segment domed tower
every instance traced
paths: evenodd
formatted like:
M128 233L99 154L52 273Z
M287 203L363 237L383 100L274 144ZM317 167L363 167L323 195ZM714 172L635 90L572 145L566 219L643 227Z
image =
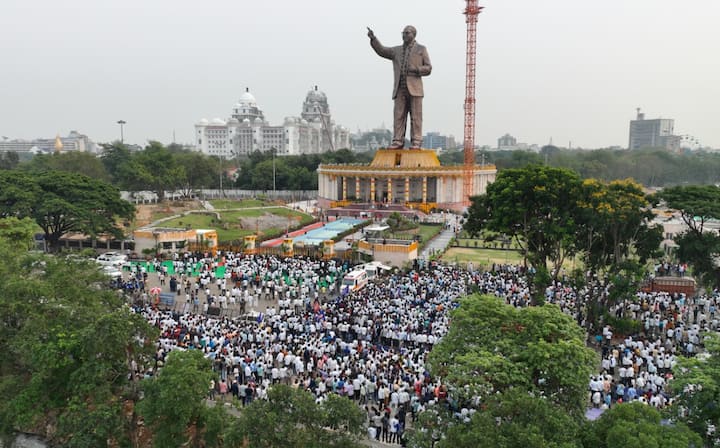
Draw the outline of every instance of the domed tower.
M54 144L54 149L56 153L60 153L63 149L64 146L62 142L61 138L58 133L56 136L56 138Z
M237 103L233 106L232 117L242 123L246 118L253 122L257 121L257 119L264 123L265 119L263 112L258 107L255 97L249 92L249 88L246 88L245 92L241 96Z
M326 94L323 92L318 90L318 86L314 86L314 88L307 93L306 98L303 104L302 118L310 122L315 121L319 121L321 115L325 115L329 120L330 112Z
M335 151L335 143L333 137L333 126L326 94L318 89L317 85L309 91L303 104L302 119L307 121L312 127L316 129L317 137L317 148L318 152L331 151Z

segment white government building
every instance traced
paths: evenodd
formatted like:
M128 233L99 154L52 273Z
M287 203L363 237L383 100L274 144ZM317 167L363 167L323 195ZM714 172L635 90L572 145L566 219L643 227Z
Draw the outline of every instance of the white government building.
M326 95L315 86L306 96L300 117L287 117L282 125L270 125L265 119L263 112L259 109L255 98L247 88L233 108L231 117L226 120L216 118L212 120L202 119L196 124L194 142L197 149L205 154L229 158L258 151L263 152L275 149L278 155L293 155L318 153L351 147L349 130L335 124L331 117Z

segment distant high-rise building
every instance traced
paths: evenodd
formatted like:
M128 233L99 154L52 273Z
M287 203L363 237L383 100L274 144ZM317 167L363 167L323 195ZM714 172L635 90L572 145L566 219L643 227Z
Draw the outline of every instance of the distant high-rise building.
M423 138L423 148L432 149L439 149L443 150L454 149L456 148L456 144L455 140L453 136L448 136L442 135L438 132L428 132Z
M506 134L498 139L498 150L505 150L509 149L510 150L517 149L518 145L517 143L517 139L509 134Z
M380 148L385 148L391 144L392 140L392 132L384 127L384 124L383 127L378 128L368 131L359 131L356 133L351 135L353 150L360 152L374 151Z
M74 130L66 137L62 137L58 136L54 138L42 138L31 140L21 140L17 139L0 141L0 151L5 151L41 153L64 152L73 151L90 152L97 153L98 149L97 145L86 135L81 134Z
M628 148L631 150L652 147L664 148L669 150L678 151L680 147L681 137L674 135L674 119L645 119L645 114L640 112L638 107L636 120L630 120L629 139L629 143Z
M350 147L349 131L344 127L336 125L331 117L326 95L316 88L309 91L304 102L300 117L287 117L282 125L270 125L265 119L263 112L258 107L255 98L247 89L233 107L231 117L226 120L216 118L212 120L202 119L195 126L195 147L204 154L228 157L259 151L265 152L274 149L278 155L289 155L319 153L331 150Z

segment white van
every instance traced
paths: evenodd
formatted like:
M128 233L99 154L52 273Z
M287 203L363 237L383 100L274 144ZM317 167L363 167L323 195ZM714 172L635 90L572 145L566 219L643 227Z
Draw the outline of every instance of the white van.
M373 261L360 266L367 272L369 280L376 277L381 274L384 274L388 272L392 269L390 266L385 265L378 261Z
M363 269L361 270L354 270L345 275L342 282L342 291L353 292L357 291L363 288L367 285L368 281L368 273Z

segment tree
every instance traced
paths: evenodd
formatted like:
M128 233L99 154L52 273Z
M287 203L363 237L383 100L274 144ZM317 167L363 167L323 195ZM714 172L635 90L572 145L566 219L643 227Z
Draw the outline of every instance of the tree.
M430 353L429 364L431 373L444 379L455 393L462 396L488 396L514 388L548 398L550 402L563 407L572 415L581 415L584 411L587 379L597 362L597 356L593 351L585 347L583 330L555 305L547 305L522 309L517 309L489 296L473 295L462 299L460 306L451 313L452 325L448 333Z
M706 352L692 358L681 358L678 363L673 369L674 379L669 383L676 396L672 411L676 418L687 425L698 434L704 435L707 446L720 446L720 336L716 333L707 333L704 338ZM715 430L710 430L711 425Z
M116 223L118 218L132 219L134 215L134 206L121 198L117 189L106 183L79 174L55 171L36 173L29 173L14 171L0 171L0 187L8 186L0 189L0 216L30 217L38 224L45 234L45 239L51 251L59 250L59 239L68 232L80 232L94 237L107 232L116 237L123 237L122 232Z
M103 144L103 152L101 156L101 160L107 172L111 177L113 185L121 187L127 184L132 174L130 167L130 163L132 155L126 145L118 141L111 144Z
M565 257L573 254L577 202L580 190L580 179L576 174L568 170L532 165L525 168L504 170L499 173L495 182L488 186L486 195L471 198L472 203L469 212L467 229L473 235L482 228L503 233L515 239L527 256L527 260L540 272L547 272L548 260L554 265L555 271L551 277L555 277Z
M36 224L29 218L19 219L15 217L10 217L8 218L0 218L0 240L4 240L10 245L19 249L29 249L32 245L36 228Z
M81 151L71 151L66 152L47 154L39 154L35 156L29 161L22 164L21 168L27 171L61 171L81 174L102 181L109 182L111 178L100 158L92 153Z
M615 406L603 413L599 419L594 422L588 423L583 433L583 446L590 448L611 448L616 447L639 448L675 448L702 447L702 439L682 423L662 424L660 413L652 407L642 403L634 402Z
M538 397L516 389L511 389L504 393L489 397L483 408L473 414L469 422L455 421L440 441L438 447L456 448L493 447L518 448L536 447L559 448L580 448L580 424L561 407L542 397Z
M702 284L714 286L720 286L720 270L715 260L720 254L720 237L713 232L705 232L705 224L712 219L720 219L720 187L712 186L700 186L694 185L666 188L657 194L658 199L665 201L668 207L680 211L681 217L688 229L675 239L679 246L677 255L680 260L688 263L693 267L693 271L698 280Z
M169 354L165 364L155 377L143 381L142 388L144 392L144 397L138 406L138 411L145 419L152 431L154 445L159 447L191 445L198 446L204 435L207 426L222 425L226 418L223 412L211 412L204 402L214 375L211 369L211 362L198 350L187 351L174 351ZM217 441L217 434L210 434L209 440L204 441L212 444Z
M0 434L18 431L36 433L56 446L81 447L94 447L126 442L131 437L123 413L123 402L132 403L136 398L129 376L132 363L142 366L150 361L152 348L140 341L150 341L158 336L140 315L132 313L112 290L102 287L108 280L91 260L68 260L48 255L37 255L9 245L5 238L0 238L0 279L0 366Z
M187 175L184 170L177 162L175 156L160 143L152 140L145 149L132 155L129 164L125 168L125 172L124 187L131 191L148 190L154 192L160 201L164 200L166 190L173 191L181 187Z
M352 401L332 394L318 405L309 392L282 385L275 385L268 391L268 400L256 400L243 410L238 422L231 427L225 440L228 446L233 447L247 446L258 447L318 448L325 447L359 447L360 438L364 431L365 416L359 407Z
M188 151L180 151L172 152L179 167L182 168L184 175L181 179L179 187L185 197L189 197L194 190L214 187L217 181L217 162L215 159L198 152Z
M583 259L586 271L592 274L589 278L597 278L600 284L588 288L586 319L588 325L597 325L606 306L619 300L633 297L645 272L646 260L659 255L659 245L662 239L662 228L658 226L649 226L654 216L650 208L650 201L644 193L641 186L632 180L613 181L607 184L591 179L583 181L577 211L577 233L576 240L577 248ZM609 295L602 295L607 289L611 289ZM583 313L578 313L579 320Z
M17 152L13 151L4 151L0 153L0 170L9 170L13 169L17 167L19 163L19 156Z

